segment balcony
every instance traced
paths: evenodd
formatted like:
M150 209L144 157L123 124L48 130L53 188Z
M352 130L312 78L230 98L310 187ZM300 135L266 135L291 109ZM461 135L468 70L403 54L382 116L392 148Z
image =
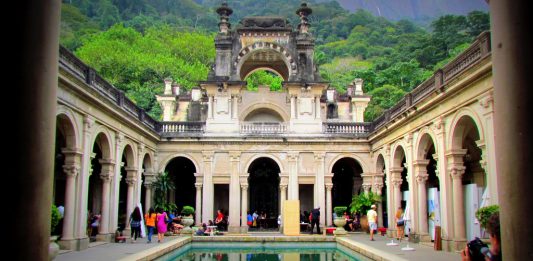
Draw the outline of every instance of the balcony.
M323 124L323 133L326 134L351 135L349 136L366 136L370 133L371 129L371 122L352 123L354 122L327 122Z
M284 134L288 132L288 128L286 123L280 122L242 122L240 125L240 134L247 135L275 135Z

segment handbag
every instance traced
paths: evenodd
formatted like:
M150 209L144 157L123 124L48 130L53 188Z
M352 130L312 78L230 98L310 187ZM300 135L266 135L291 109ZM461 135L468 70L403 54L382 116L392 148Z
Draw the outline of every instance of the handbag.
M405 221L402 219L403 220L398 220L397 222L397 226L404 226L405 225Z

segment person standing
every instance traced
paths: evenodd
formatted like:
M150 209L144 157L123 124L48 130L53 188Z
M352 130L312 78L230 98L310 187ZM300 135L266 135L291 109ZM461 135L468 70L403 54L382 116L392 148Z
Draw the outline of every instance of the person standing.
M316 224L317 230L317 234L320 234L319 222L320 216L320 206L317 206L316 208L311 211L311 234L313 234L314 227Z
M136 241L137 237L140 237L141 227L141 223L142 215L140 211L139 207L136 207L131 214L130 217L129 222L130 220L131 233L131 237L132 241L130 242L134 243Z
M158 243L161 243L164 239L164 235L167 230L167 225L166 220L168 220L168 216L167 216L166 212L162 211L164 210L160 208L158 209L158 213L156 217L156 222L158 233Z
M150 208L148 214L145 214L146 226L147 226L148 234L147 239L148 239L147 243L151 243L151 239L155 228L156 226L156 218L157 216L153 208Z
M371 241L375 241L373 237L375 229L376 231L377 229L377 217L376 206L374 205L372 205L370 210L367 212L367 216L369 225L370 233L370 239Z
M400 206L396 212L395 217L397 233L397 240L400 241L404 238L404 232L405 222L403 218L403 214L404 215L402 207Z

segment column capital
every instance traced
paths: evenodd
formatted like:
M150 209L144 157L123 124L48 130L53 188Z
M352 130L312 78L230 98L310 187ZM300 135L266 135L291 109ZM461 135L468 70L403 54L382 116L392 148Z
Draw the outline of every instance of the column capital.
M372 186L372 184L364 183L363 182L362 186L364 193L368 193L370 190Z
M291 161L297 161L299 156L299 153L297 152L288 152L287 155L288 160Z
M326 153L322 152L316 152L315 151L314 156L315 161L320 161L320 162L324 160L325 156Z
M137 180L137 178L133 176L127 176L125 179L125 180L129 187L130 186L134 186Z
M63 165L62 167L64 172L67 176L68 177L73 177L75 178L79 172L81 166L72 164L73 165L68 164L70 165Z
M375 184L374 187L375 192L377 195L381 195L382 193L382 188L385 186L382 184Z
M455 165L455 164L449 167L450 174L453 180L454 179L461 179L463 175L465 172L466 167L465 167L462 165Z
M86 132L90 131L95 124L95 120L92 116L88 115L84 115L83 121L84 127L84 132Z
M416 180L418 184L425 184L425 183L428 179L429 175L426 173L418 173L416 176Z
M242 183L240 184L241 190L245 191L246 189L247 191L249 186L248 183L244 184ZM281 188L281 185L280 186Z
M248 184L248 178L250 175L248 172L246 175L242 175L242 174L239 176L239 180L241 184Z
M333 184L332 183L329 183L325 184L325 187L327 191L331 191L333 187Z
M232 162L236 162L240 161L241 152L239 151L230 151L229 153L230 161Z
M203 183L195 183L195 186L197 190L200 189L202 189Z
M111 175L108 173L101 173L99 176L100 179L105 183L107 183L111 181L111 180L114 176L115 175Z
M281 190L283 191L287 189L288 185L286 184L281 184L279 185Z
M214 152L212 151L203 151L202 153L203 161L208 162L212 162L214 157Z
M124 140L125 139L125 135L123 133L119 132L117 132L116 135L116 139L117 145L120 145Z

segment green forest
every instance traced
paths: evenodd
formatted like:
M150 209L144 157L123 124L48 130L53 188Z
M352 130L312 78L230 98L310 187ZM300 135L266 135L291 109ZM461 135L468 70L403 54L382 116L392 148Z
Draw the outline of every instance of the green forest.
M161 110L154 96L163 92L163 78L171 77L187 90L197 85L199 81L205 80L215 56L214 39L217 32L218 16L215 11L221 0L69 0L62 3L60 43L73 52L112 84L125 92L128 97L158 121L161 116ZM322 77L340 92L345 92L348 84L356 78L364 79L364 90L372 99L365 113L365 121L371 121L380 115L420 83L470 45L481 32L489 29L489 14L477 10L466 15L447 15L436 18L428 30L408 20L392 22L363 10L350 13L334 1L318 3L307 1L314 12L310 17L311 31L316 40L315 61L319 66ZM279 15L287 17L295 28L299 22L295 12L301 0L274 0L266 1L244 0L229 2L234 12L229 21L235 26L242 17L254 15ZM270 85L273 90L281 89L281 78L263 70L250 75L247 81L250 89L256 89L258 85Z

